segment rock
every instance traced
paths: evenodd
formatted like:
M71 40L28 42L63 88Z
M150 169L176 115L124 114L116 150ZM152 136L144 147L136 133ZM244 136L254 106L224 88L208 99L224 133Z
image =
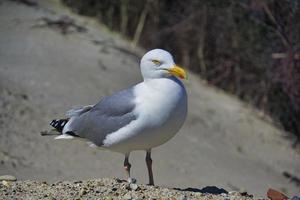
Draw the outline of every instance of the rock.
M228 197L228 193L221 193L220 195L224 197L224 198Z
M229 190L228 195L238 195L240 193L236 191L230 191Z
M138 181L134 178L128 178L127 182L130 183L136 183Z
M79 184L83 182L81 180L77 180L73 182L75 183L73 184Z
M80 191L80 196L82 196L86 194L87 192L85 188L82 188Z
M4 175L0 176L0 181L4 181L2 180L9 181L15 181L18 179L14 176L10 175Z
M184 195L179 197L178 196L177 200L188 200L188 198Z
M131 200L132 198L132 196L128 193L126 193L123 197L124 200Z
M290 199L292 200L300 200L300 197L299 196L295 196Z
M286 200L289 198L284 194L282 193L271 188L270 188L267 193L268 198L270 198L272 200Z
M3 186L7 187L11 187L11 182L4 180L3 179L2 184Z
M138 185L133 183L130 184L130 189L135 191L136 190L138 189Z
M107 188L103 187L100 188L100 189L95 192L99 191L97 192L102 193L103 193L107 191Z

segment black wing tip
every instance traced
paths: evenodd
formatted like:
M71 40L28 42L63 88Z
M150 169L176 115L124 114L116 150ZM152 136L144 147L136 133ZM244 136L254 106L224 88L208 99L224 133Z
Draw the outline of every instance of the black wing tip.
M74 137L76 137L80 138L80 136L71 131L69 131L64 134L70 135Z
M56 129L57 131L62 132L63 129L66 124L67 124L68 120L69 119L55 119L51 121L50 124L50 125Z

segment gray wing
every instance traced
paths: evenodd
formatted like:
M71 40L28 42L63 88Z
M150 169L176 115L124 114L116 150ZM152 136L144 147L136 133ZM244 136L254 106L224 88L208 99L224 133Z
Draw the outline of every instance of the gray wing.
M131 89L124 90L114 94L114 95L103 98L101 101L92 107L89 107L89 109L85 109L85 112L77 112L81 114L72 116L70 120L68 127L68 131L72 132L76 135L87 139L99 146L103 145L103 141L106 137L110 133L114 132L130 123L132 121L136 119L136 117L133 112L134 108L135 108L133 88L129 88Z

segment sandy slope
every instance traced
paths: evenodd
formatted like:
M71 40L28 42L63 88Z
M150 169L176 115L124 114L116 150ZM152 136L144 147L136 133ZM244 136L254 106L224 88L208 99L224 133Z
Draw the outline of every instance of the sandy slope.
M97 24L92 19L76 16L55 1L46 0L40 1L38 6L30 6L5 0L0 2L0 128L0 174L12 174L21 179L33 179L53 181L108 177L123 177L122 165L124 156L115 153L93 149L84 143L77 141L55 141L50 138L40 137L39 132L50 128L47 123L53 118L63 115L65 111L75 105L93 104L102 97L141 81L138 65L138 59L144 50L130 51L127 43ZM191 73L190 79L185 82L189 95L189 113L187 121L178 135L166 144L153 150L154 171L157 184L183 188L188 187L200 188L213 185L229 190L236 189L246 190L262 197L270 186L284 191L291 195L299 194L300 186L283 176L284 171L300 178L300 157L299 150L291 149L291 143L284 133L268 123L260 119L255 112L236 99L204 84ZM64 15L68 15L78 24L87 28L87 32L73 32L65 35L61 33L59 28L46 26L42 18L57 19ZM141 183L145 183L147 179L143 152L132 153L131 159L133 176Z

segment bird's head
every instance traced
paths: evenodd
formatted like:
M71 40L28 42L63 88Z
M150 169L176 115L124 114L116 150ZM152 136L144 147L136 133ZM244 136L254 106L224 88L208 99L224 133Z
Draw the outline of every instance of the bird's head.
M164 50L160 49L155 49L148 52L142 57L140 65L141 69L141 72L144 79L148 79L163 78L168 77L173 75L178 77L182 79L186 79L187 76L185 71L180 67L176 65L171 54L168 52Z

